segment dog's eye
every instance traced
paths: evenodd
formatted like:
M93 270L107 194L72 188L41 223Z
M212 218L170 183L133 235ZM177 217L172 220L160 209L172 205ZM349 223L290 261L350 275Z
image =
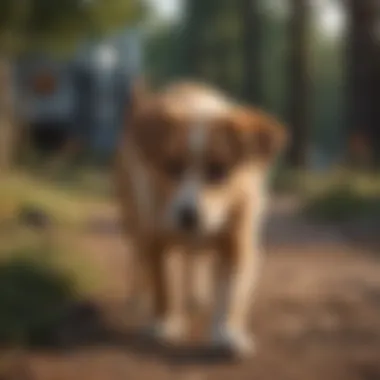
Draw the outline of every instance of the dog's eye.
M164 168L166 175L172 179L176 179L180 178L183 174L185 170L185 165L182 161L172 159L174 160L167 160L164 164Z
M224 163L218 162L211 162L209 163L208 163L205 169L205 176L207 181L211 183L217 183L223 180L227 175L228 171L227 167Z

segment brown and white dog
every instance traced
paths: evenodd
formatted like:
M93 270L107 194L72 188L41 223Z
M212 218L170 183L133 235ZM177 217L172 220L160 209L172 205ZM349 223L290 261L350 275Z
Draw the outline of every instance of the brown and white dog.
M188 326L186 272L192 259L200 271L209 267L211 257L218 259L218 287L222 297L211 296L213 278L210 272L204 271L203 282L198 276L193 288L196 301L202 302L220 299L218 307L222 307L213 327L211 336L214 343L225 346L239 354L249 353L253 346L247 330L247 321L259 268L261 228L265 212L267 196L267 178L274 159L284 146L286 135L281 125L270 116L258 110L237 104L219 92L201 84L180 81L155 94L136 92L132 104L132 110L118 150L116 169L116 184L128 235L132 242L143 270L138 273L149 281L152 294L154 321L150 331L168 342L176 342L185 336Z

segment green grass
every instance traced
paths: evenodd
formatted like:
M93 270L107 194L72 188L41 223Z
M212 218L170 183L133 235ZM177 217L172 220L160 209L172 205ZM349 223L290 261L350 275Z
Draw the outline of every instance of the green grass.
M0 219L3 223L0 230L0 344L10 345L20 347L30 344L47 342L53 335L53 331L59 329L69 306L92 297L102 286L101 268L96 267L89 252L83 252L84 247L81 243L81 229L86 223L93 210L109 202L105 196L82 188L83 182L76 181L61 183L59 181L23 173L16 173L2 179L0 190ZM50 216L54 222L53 228L39 231L19 224L17 216L24 205L32 205L40 209Z
M344 174L338 173L328 178L327 180L318 182L314 180L314 186L310 186L304 194L305 200L305 205L304 210L305 214L314 219L323 221L338 222L354 219L358 219L375 218L380 220L380 181L378 176L370 176L361 174L349 173Z
M303 200L304 206L303 212L311 218L319 221L340 222L350 219L369 218L380 218L380 175L344 170L333 170L327 173L319 173L304 171L294 171L283 169L274 174L272 184L275 194L287 194L294 195Z
M20 230L17 235L19 239L13 241L13 249L9 243L7 249L1 248L0 254L0 345L10 345L23 346L31 344L45 344L60 327L64 320L67 311L70 307L93 297L102 285L101 270L92 263L89 257L75 249L75 245L70 242L63 244L60 239L51 240L45 236L27 231Z
M2 183L0 189L0 219L8 219L16 216L20 210L24 205L32 205L42 210L53 218L57 223L65 223L80 224L85 222L90 211L93 207L94 203L98 204L103 202L107 202L106 190L101 194L96 190L100 187L100 183L106 182L106 179L97 178L97 183L92 177L86 178L84 172L82 180L53 180L24 173L17 173L1 179Z
M70 277L53 267L35 259L23 257L14 257L13 259L0 264L0 341L4 344L28 344L34 342L39 342L52 334L53 330L58 327L68 305L74 302L77 295L74 285Z
M47 340L59 326L69 306L80 299L84 294L81 289L80 284L70 272L55 264L53 260L46 259L53 253L35 249L30 250L9 252L8 257L2 259L0 263L0 343L4 345L22 345L34 343L41 343Z
M332 170L326 173L319 173L308 171L297 171L284 169L274 173L272 184L275 191L279 193L296 193L302 195L318 194L329 191L340 186L354 186L355 191L363 192L380 191L380 174L376 175L343 170Z

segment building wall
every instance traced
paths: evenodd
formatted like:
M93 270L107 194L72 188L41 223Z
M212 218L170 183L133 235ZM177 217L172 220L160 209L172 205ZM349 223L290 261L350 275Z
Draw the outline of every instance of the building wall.
M139 31L126 29L106 39L95 41L87 42L80 46L72 59L64 61L57 61L49 58L45 55L39 55L29 56L19 63L17 73L17 91L20 108L26 122L32 125L44 124L53 128L66 128L71 135L80 139L84 145L96 154L103 155L108 155L112 152L122 124L124 111L128 104L128 94L131 81L142 70L142 45ZM40 72L53 72L57 80L56 91L48 96L36 93L30 86L31 79Z

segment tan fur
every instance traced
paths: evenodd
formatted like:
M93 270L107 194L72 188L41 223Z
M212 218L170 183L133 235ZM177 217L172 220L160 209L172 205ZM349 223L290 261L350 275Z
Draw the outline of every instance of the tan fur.
M283 128L271 117L260 111L235 104L215 90L197 83L177 83L156 94L134 96L133 104L117 154L115 180L126 231L135 248L135 256L141 270L136 277L144 276L152 295L155 332L163 339L175 341L184 337L187 329L187 291L185 280L190 261L194 264L212 266L207 255L212 253L219 263L219 282L226 285L221 298L224 318L217 318L213 336L215 341L228 345L240 353L248 351L250 343L246 333L246 324L259 267L261 227L265 211L266 195L266 177L274 158L284 146L285 136ZM195 233L184 232L168 222L176 210L177 204L186 201L196 205L199 215L199 230ZM211 273L204 272L193 288L193 296L204 304L207 299L213 298L211 292L216 289L210 280ZM222 180L217 179L221 170ZM142 286L137 284L136 291Z

